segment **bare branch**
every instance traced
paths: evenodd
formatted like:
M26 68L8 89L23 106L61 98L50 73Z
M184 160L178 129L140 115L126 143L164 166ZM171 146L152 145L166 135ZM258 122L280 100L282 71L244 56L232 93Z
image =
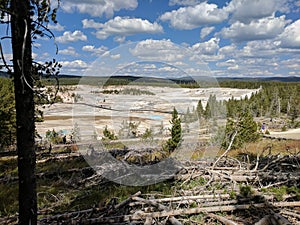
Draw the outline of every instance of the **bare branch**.
M231 147L238 132L237 128L231 138L231 140L226 150L214 163L212 167L213 170L214 168L219 161L226 155L227 155L227 154L231 149Z

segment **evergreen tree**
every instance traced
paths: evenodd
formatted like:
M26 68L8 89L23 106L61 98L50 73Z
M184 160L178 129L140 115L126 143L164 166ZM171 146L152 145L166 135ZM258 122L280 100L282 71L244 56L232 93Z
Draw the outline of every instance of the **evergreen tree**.
M5 0L0 2L0 12L1 14L0 23L6 24L10 24L11 37L12 61L13 67L8 66L4 57L2 60L9 73L14 77L16 120L18 163L19 189L19 224L29 224L33 225L37 224L37 205L36 184L35 167L36 163L35 148L35 115L34 92L35 79L39 77L37 72L49 74L54 73L49 63L48 66L33 66L32 53L32 42L39 37L44 36L45 32L49 31L46 27L50 21L56 22L56 16L57 8L53 9L50 1L18 0Z
M104 139L113 140L117 140L117 137L114 133L114 132L109 131L107 127L107 125L106 125L104 130L103 131Z
M211 118L212 114L211 116L212 113L211 110L210 102L208 101L205 108L204 115L205 119L207 119Z
M259 139L260 135L257 131L257 125L255 121L254 122L253 117L249 110L246 110L240 114L239 118L235 121L229 118L228 118L226 126L225 134L225 138L222 144L222 147L226 149L228 146L231 140L232 135L236 132L238 132L237 133L234 140L232 145L232 149L234 149L242 147L244 143L253 142L254 142Z
M199 118L203 117L204 113L203 104L202 106L202 101L200 100L199 99L196 110L198 117Z
M171 138L169 138L166 144L165 149L169 151L169 153L172 153L179 145L182 140L182 135L181 120L178 115L178 113L175 107L174 108L172 114L172 118L170 122L172 126L170 130L171 134Z
M16 122L15 103L13 83L11 79L5 78L0 78L0 150L10 146L11 145L15 144L16 138L16 126L15 124Z

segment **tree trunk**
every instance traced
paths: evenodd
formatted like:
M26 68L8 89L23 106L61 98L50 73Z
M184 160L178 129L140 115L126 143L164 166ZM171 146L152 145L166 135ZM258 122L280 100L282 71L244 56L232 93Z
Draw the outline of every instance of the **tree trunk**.
M36 159L35 154L34 135L35 131L34 116L33 84L32 77L32 60L31 37L30 0L11 0L11 10L12 14L11 19L12 44L13 56L14 80L16 108L17 136L18 168L19 182L19 224L26 225L30 224L32 225L37 224L37 208L36 185L35 169Z

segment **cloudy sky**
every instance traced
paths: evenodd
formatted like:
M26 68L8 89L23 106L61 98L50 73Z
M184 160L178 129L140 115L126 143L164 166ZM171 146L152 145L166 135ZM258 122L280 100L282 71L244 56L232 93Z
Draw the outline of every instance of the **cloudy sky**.
M83 74L95 60L99 66L111 63L111 67L124 66L134 60L162 62L169 72L176 67L187 63L186 58L191 59L191 51L195 56L192 62L199 65L206 64L214 76L300 76L300 0L192 0L61 0L57 25L49 24L49 28L54 32L59 50L58 55L55 55L55 49L53 40L39 40L34 47L35 60L44 61L54 57L60 61L63 66L62 74ZM146 67L152 67L149 62ZM119 46L130 46L125 48ZM161 70L165 69L160 65ZM105 57L110 59L105 61Z

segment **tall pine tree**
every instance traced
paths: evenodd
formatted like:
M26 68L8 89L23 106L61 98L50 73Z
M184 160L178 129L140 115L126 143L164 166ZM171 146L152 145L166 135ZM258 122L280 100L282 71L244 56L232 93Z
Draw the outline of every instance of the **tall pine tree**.
M170 122L172 126L170 130L171 134L171 136L168 140L166 144L165 149L169 151L169 153L172 153L179 145L182 140L182 135L181 120L178 115L178 112L174 106L174 108L172 114L172 118Z

